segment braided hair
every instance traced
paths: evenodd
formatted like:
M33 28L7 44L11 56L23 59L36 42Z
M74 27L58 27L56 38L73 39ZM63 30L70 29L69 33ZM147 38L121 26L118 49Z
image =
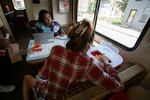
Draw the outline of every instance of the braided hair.
M91 25L89 21L88 23L88 21L84 19L84 20L81 21L76 24L74 24L74 27L73 25L68 33L68 38L71 39L67 42L66 47L67 49L71 49L77 51L81 51L85 49L88 44L89 43L93 42L94 37L94 33L92 31Z

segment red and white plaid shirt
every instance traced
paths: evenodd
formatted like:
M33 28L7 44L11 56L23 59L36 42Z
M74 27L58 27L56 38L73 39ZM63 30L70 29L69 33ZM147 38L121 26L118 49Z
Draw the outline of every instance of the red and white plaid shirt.
M95 84L100 85L106 89L107 90L111 91L115 89L121 88L121 84L116 72L113 68L110 67L104 68L104 66L99 66L99 67L93 64L92 59L88 58L84 53L75 51L59 46L54 46L56 47L53 47L49 56L45 62L44 66L41 69L39 73L39 74L43 79L47 79L49 81L42 87L44 87L44 91L47 91L47 95L48 94L52 96L57 96L61 94L65 93L70 86L74 86L78 83L86 81L90 81L94 83ZM41 84L39 80L37 83L37 87L42 85L38 85Z

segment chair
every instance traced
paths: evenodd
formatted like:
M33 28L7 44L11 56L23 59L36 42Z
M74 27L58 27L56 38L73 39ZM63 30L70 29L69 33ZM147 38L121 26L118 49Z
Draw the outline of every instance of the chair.
M37 22L37 20L31 20L29 23L29 29L31 33L36 33L37 31L36 30L36 26L35 25Z

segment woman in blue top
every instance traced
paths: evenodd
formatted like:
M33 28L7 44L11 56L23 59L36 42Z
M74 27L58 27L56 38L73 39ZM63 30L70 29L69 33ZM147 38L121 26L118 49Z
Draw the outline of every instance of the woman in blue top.
M38 23L37 21L36 26L37 32L42 33L49 32L50 33L54 33L54 36L60 35L64 34L64 32L61 28L61 25L56 21L52 20L50 13L46 10L41 10L39 13Z

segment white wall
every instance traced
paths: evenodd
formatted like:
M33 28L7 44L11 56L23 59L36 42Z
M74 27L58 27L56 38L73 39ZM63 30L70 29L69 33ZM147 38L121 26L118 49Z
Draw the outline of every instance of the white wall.
M52 5L53 9L52 7L53 12L53 16L54 20L58 21L61 25L65 25L72 24L73 19L72 18L72 8L71 9L69 13L59 13L59 5L58 7L59 2L58 1L60 0L52 0L52 3L53 7ZM70 7L73 7L72 6L71 4ZM69 0L72 1L74 0Z
M40 0L40 4L33 4L33 9L34 17L37 21L38 17L38 14L41 9L44 9L50 11L49 8L50 10L50 5L49 4L50 0Z
M26 11L29 22L31 22L29 21L36 19L34 18L33 9L32 0L24 0Z
M24 0L26 9L26 11L28 18L29 21L33 20L37 20L38 18L38 14L41 9L44 9L50 11L51 6L50 5L50 0L40 0L40 4L33 4L32 0Z

